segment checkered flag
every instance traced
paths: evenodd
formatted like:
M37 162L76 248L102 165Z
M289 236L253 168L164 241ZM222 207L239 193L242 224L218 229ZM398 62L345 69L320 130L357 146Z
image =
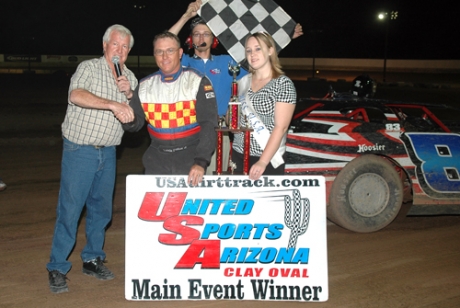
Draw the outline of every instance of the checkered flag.
M279 6L273 0L203 0L200 9L198 13L226 49L229 54L240 64L245 58L245 50L244 45L247 36L258 31L264 31L270 34L273 38L276 44L276 48L278 53L290 42L296 25L295 21Z

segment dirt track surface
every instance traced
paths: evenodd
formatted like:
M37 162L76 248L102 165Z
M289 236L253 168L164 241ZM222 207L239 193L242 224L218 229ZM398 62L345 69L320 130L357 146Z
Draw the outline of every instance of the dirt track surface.
M32 85L25 90L2 82L0 90L0 175L8 185L8 189L0 193L0 262L1 266L0 285L0 307L221 307L233 307L237 303L230 301L133 302L124 299L125 235L125 175L142 173L141 156L147 144L144 134L126 136L119 150L113 221L107 232L105 249L108 261L107 266L117 275L113 281L100 281L81 273L81 261L79 255L85 243L84 227L85 221L83 216L79 229L77 244L70 258L74 268L68 273L69 292L57 295L50 293L45 265L48 261L54 225L59 184L62 143L59 138L59 127L65 112L66 85ZM309 304L316 307L460 307L460 216L440 216L436 217L404 217L379 232L367 234L352 233L331 223L327 225L328 241L329 301L322 303ZM237 304L241 307L298 307L304 303L242 301ZM450 91L440 90L440 95L450 100ZM427 91L417 95L424 98L431 89Z

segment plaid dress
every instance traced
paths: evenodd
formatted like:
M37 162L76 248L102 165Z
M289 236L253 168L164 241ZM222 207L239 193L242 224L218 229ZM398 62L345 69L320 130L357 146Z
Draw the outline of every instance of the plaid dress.
M287 76L283 75L270 81L262 88L258 92L253 92L251 88L249 88L247 96L259 118L270 132L272 132L275 125L275 106L276 102L280 102L292 104L296 104L296 91L293 83ZM244 154L244 133L236 133L234 138L233 147L234 150L241 154ZM261 156L263 151L251 133L250 148L250 156ZM249 126L243 114L240 114L240 122L245 126Z

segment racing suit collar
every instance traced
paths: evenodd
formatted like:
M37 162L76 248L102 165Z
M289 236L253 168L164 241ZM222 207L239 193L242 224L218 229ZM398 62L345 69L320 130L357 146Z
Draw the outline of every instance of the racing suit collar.
M159 70L161 77L161 81L164 82L172 82L176 80L181 75L183 70L181 65L179 69L175 74L170 75L166 75L160 70Z

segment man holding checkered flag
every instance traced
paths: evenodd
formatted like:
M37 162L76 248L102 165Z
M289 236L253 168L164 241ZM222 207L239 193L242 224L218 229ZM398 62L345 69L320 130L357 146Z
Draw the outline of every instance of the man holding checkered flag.
M190 34L186 42L187 47L194 50L193 56L183 56L181 62L183 66L192 67L204 73L212 82L217 100L219 117L225 116L231 96L231 85L233 77L228 68L229 63L235 64L240 63L245 59L244 50L244 41L251 32L266 31L276 37L283 38L282 42L277 43L277 53L290 42L290 37L297 38L303 34L301 25L296 23L278 6L271 0L236 0L231 2L220 0L198 0L189 4L187 10L170 29L171 33L178 34L184 25L191 19ZM227 170L227 165L230 147L229 135L224 135L223 154L223 170ZM230 55L213 55L211 52L220 42L226 48ZM215 153L208 168L207 174L211 174L215 169ZM242 66L238 78L247 75L247 70ZM197 17L198 13L202 17Z

